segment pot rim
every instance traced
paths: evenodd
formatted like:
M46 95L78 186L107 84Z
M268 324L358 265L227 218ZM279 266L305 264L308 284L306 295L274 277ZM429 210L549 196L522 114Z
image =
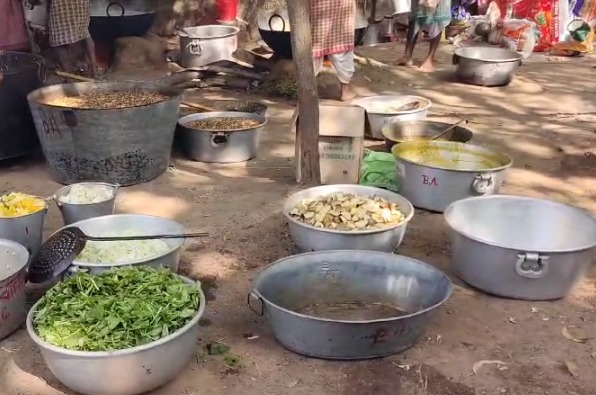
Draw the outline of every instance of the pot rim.
M358 98L349 103L364 108L367 113L371 115L394 116L413 114L429 110L432 105L432 101L424 97L419 96L415 95L377 95L369 96ZM370 111L363 105L358 103L366 102L365 103L375 98L380 98L383 97L389 97L400 98L407 97L418 100L426 102L425 106L416 109L396 112L386 112Z
M424 120L408 120L392 122L392 123L384 125L381 130L381 133L386 142L393 144L400 144L404 142L411 141L415 140L398 140L390 138L388 130L392 125L401 125L405 126L409 124L416 124L420 123L429 124L434 124L437 126L444 126L445 128L453 126L453 122L449 122L432 119L428 118ZM456 129L465 130L470 133L470 138L467 142L471 141L474 136L474 132L470 129L463 125L458 125L453 128L452 132L454 132ZM451 141L453 140L445 140L437 139L437 141ZM422 141L432 141L430 138ZM459 141L453 141L455 142L461 142Z
M436 309L445 303L451 296L453 292L453 283L447 274L433 266L417 259L406 256L377 251L361 250L330 250L326 251L321 251L307 252L282 258L262 268L257 276L254 280L255 286L252 292L268 304L291 315L320 322L325 322L341 324L367 324L391 322L418 316ZM321 255L336 254L338 253L365 253L368 255L390 255L408 260L440 274L447 282L448 288L446 294L442 300L424 309L405 315L401 315L396 317L371 320L342 320L319 317L304 314L282 307L275 303L264 297L257 288L259 279L262 273L266 270L274 266L289 260L308 255Z
M38 336L33 326L33 317L39 304L42 299L38 300L31 308L27 314L26 321L26 328L29 335L34 342L42 349L66 356L73 357L96 358L104 358L115 357L134 354L156 348L181 336L197 324L204 313L206 305L205 296L199 281L195 281L183 276L177 275L189 284L194 284L198 285L200 295L199 308L193 318L181 328L165 337L159 339L145 344L125 349L110 351L87 351L71 350L53 345L45 341Z
M192 40L196 39L201 40L207 40L205 41L211 40L227 38L238 34L241 30L235 26L217 25L219 24L213 25L205 25L191 26L180 29L179 28L176 32L180 38L187 38ZM230 29L230 33L227 33L221 36L214 37L212 36L206 36L192 35L184 30L191 28L206 28L211 27L221 28L221 27Z
M190 114L179 118L178 123L181 127L191 131L199 132L218 133L249 131L264 127L268 122L266 116L258 113L254 113L233 111L218 111L214 112L202 112ZM199 129L191 128L185 125L185 122L190 122L204 119L217 118L219 117L240 118L245 118L261 122L260 124L249 128L229 129L224 130L216 129Z
M8 239L0 238L0 248L4 247L7 251L8 250L15 252L17 259L23 256L22 262L17 265L9 270L6 271L7 275L5 276L0 276L0 283L4 282L17 274L21 271L26 268L30 258L30 254L26 247L19 243Z
M45 86L36 89L27 95L27 100L30 106L32 104L41 107L47 107L61 111L68 111L68 110L80 112L85 111L99 111L103 112L122 111L145 108L165 103L170 101L181 100L182 93L174 95L168 94L164 94L166 98L157 102L147 104L116 108L86 108L62 106L46 103L39 97L41 92L56 89L53 87L60 87L63 91L65 86L70 86L77 89L88 87L93 85L121 87L124 89L116 89L112 91L106 91L103 93L109 93L136 89L145 90L156 93L160 93L160 87L143 86L143 82L133 81L123 81L119 82L107 81L98 81L96 82L83 82L69 83ZM167 89L164 85L162 88ZM88 92L89 90L84 91Z
M509 195L492 195L490 196L482 196L470 197L451 203L444 211L444 218L451 230L469 239L489 246L516 251L529 251L528 249L518 248L520 246L509 245L505 245L474 236L455 227L451 218L451 213L456 206L465 204L470 201L481 200L511 200L546 203L552 205L574 210L583 214L590 218L596 227L596 219L588 211L581 208L546 199L533 198L525 196ZM596 245L596 238L592 243L584 246L572 248L546 249L532 250L532 252L555 253L571 253L585 251L595 247Z
M308 229L326 233L345 235L355 235L353 236L380 233L392 230L407 224L414 216L415 209L411 202L401 195L394 192L377 187L367 186L355 184L333 184L331 185L323 185L305 189L294 193L285 200L283 207L283 213L286 218L293 223ZM288 205L291 198L300 193L310 190L314 190L319 188L324 189L331 186L338 188L338 191L326 193L328 194L340 192L347 193L355 193L353 192L346 192L339 189L343 188L347 187L352 188L356 187L360 188L364 191L370 191L373 195L375 190L380 190L400 197L407 203L410 213L406 215L403 221L397 224L378 229L345 231L346 230L337 230L315 227L298 220L291 216L289 213L293 207L289 207ZM323 194L319 196L325 196Z
M499 63L505 63L518 62L523 59L523 55L520 54L515 51L510 50L512 57L507 59L492 60L477 58L463 55L460 53L469 48L481 48L491 50L497 49L501 49L508 50L505 48L497 48L485 46L465 46L467 47L457 48L453 53L460 58L472 61L477 61L485 63L492 63L490 64ZM512 55L515 53L517 56Z
M436 140L424 140L420 141L404 141L398 144L396 144L391 148L391 152L396 159L397 160L410 164L434 169L443 170L458 173L481 173L496 172L508 169L513 165L513 158L507 154L494 150L494 149L470 143L464 143L452 141ZM501 155L507 159L507 164L488 169L455 169L441 166L429 165L417 162L398 156L395 151L409 146L423 144L430 144L441 145L461 145L466 148L478 148L483 151L489 151L493 154Z
M126 262L112 263L93 263L74 260L71 264L72 266L76 266L88 268L110 268L143 264L166 256L180 249L187 238L180 238L178 239L174 238L173 240L177 241L176 245L168 250L169 251L150 257ZM115 217L119 218L126 217L143 217L168 221L177 224L183 232L184 226L177 221L167 218L142 214L110 214L101 216L85 219L65 226L52 233L50 237L61 230L69 227L80 226L79 224L83 222L88 222L107 217Z
M113 200L115 200L119 189L119 185L102 182L94 182L90 181L88 182L80 182L64 186L57 190L52 197L59 205L65 205L69 206L78 207L91 206L101 204ZM60 201L60 198L65 196L64 193L67 189L69 191L75 185L100 185L108 187L113 191L113 196L110 198L99 202L91 203L83 203L77 204Z
M5 220L14 220L21 219L29 217L43 213L44 217L46 215L49 208L48 201L51 198L45 198L37 195L25 194L27 195L38 199L44 202L44 208L32 213L14 217L4 217L0 216L0 221ZM8 194L4 194L6 195L10 194L9 192Z

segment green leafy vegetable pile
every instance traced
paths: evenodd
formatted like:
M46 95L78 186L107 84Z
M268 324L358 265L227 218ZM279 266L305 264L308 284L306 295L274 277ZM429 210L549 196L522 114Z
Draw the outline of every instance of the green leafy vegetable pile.
M134 347L160 339L178 330L190 321L196 314L199 308L200 290L198 285L187 283L167 268L155 269L148 267L127 267L108 270L98 275L80 273L58 284L48 291L38 305L33 321L36 332L43 340L53 345L71 350L90 351L112 351Z

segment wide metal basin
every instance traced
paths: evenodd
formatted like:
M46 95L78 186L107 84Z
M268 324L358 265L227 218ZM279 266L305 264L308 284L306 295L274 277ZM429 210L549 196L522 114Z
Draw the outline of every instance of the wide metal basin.
M450 127L453 123L442 122L427 120L419 121L407 121L391 123L383 126L382 132L386 145L389 149L395 145L406 141L429 140L441 133ZM451 141L465 143L469 142L473 136L473 132L467 128L461 126L457 126L436 140L441 141Z
M18 329L24 321L27 313L26 302L27 299L25 286L26 282L26 271L29 258L29 254L25 247L13 241L0 239L0 340L8 336Z
M196 353L199 330L199 320L205 311L205 296L201 290L199 309L191 321L177 331L154 342L127 349L108 352L90 352L69 350L49 344L37 335L33 326L33 319L39 300L29 311L26 322L28 334L37 345L48 368L57 379L72 390L85 395L134 395L147 392L161 386L175 378ZM194 281L182 277L188 284Z
M74 223L68 226L74 226L78 227L86 234L92 236L112 235L121 232L134 231L144 235L171 234L180 234L185 233L185 229L183 225L173 220L161 217L137 214L115 214L92 218ZM83 270L93 273L100 273L111 268L121 266L130 266L139 265L157 267L165 266L170 268L172 271L177 272L182 249L185 239L180 237L179 239L162 239L170 247L169 251L157 256L150 258L120 263L109 264L103 263L99 264L86 262L75 259L72 265L68 268L67 275Z
M303 252L333 250L371 250L389 252L395 251L401 243L406 232L407 225L414 215L414 209L412 205L407 199L400 195L384 189L367 186L348 184L338 184L314 187L292 194L284 203L283 212L287 219L291 236L299 251ZM289 215L290 211L303 200L322 197L337 192L349 193L361 196L369 196L376 195L398 205L405 217L403 222L382 229L347 231L318 228L307 224Z
M454 271L463 280L472 286L491 294L517 299L536 300L549 300L563 298L570 292L594 258L596 243L596 219L582 209L546 200L518 196L496 195L495 196L470 198L456 202L448 207L444 215L450 228L452 261Z
M505 48L481 46L471 46L456 49L453 58L453 64L457 65L455 74L457 79L465 83L481 86L502 86L507 85L512 81L517 70L521 64L523 56L516 52Z
M281 259L262 270L253 282L253 291L248 295L249 306L257 313L267 318L276 338L284 347L307 356L331 359L364 359L394 354L410 348L421 335L437 310L449 297L452 291L452 284L447 276L435 268L412 258L380 252L344 250L301 254Z
M392 151L396 159L398 182L401 194L412 202L415 207L437 212L443 212L450 203L469 197L490 195L498 193L506 175L506 170L513 165L513 160L507 155L486 147L462 143L442 141L409 141L393 146Z
M365 108L367 115L367 131L373 139L382 140L384 139L382 131L384 125L396 122L419 120L425 120L432 104L430 100L419 96L403 95L378 95L355 99L350 103ZM398 108L401 106L416 101L422 103L418 108L404 111L398 111L392 110L389 108Z

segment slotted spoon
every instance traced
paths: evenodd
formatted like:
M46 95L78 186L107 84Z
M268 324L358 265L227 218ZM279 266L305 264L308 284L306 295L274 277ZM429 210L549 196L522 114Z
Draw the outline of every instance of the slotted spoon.
M99 237L86 235L79 227L67 227L57 232L42 244L40 248L33 258L29 267L28 280L32 283L42 283L59 276L68 268L85 247L87 241L111 241L134 240L169 239L192 238L208 236L208 233L203 232L183 234L138 235L132 236L113 236Z

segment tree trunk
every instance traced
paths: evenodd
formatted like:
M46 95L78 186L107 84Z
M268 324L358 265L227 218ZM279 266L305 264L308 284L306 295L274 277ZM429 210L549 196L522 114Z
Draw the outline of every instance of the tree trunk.
M288 13L290 21L293 58L297 69L298 100L299 118L296 143L299 147L302 182L306 184L315 185L320 184L320 171L318 143L319 139L319 115L317 85L314 70L312 52L312 39L310 27L310 1L318 0L287 0Z

